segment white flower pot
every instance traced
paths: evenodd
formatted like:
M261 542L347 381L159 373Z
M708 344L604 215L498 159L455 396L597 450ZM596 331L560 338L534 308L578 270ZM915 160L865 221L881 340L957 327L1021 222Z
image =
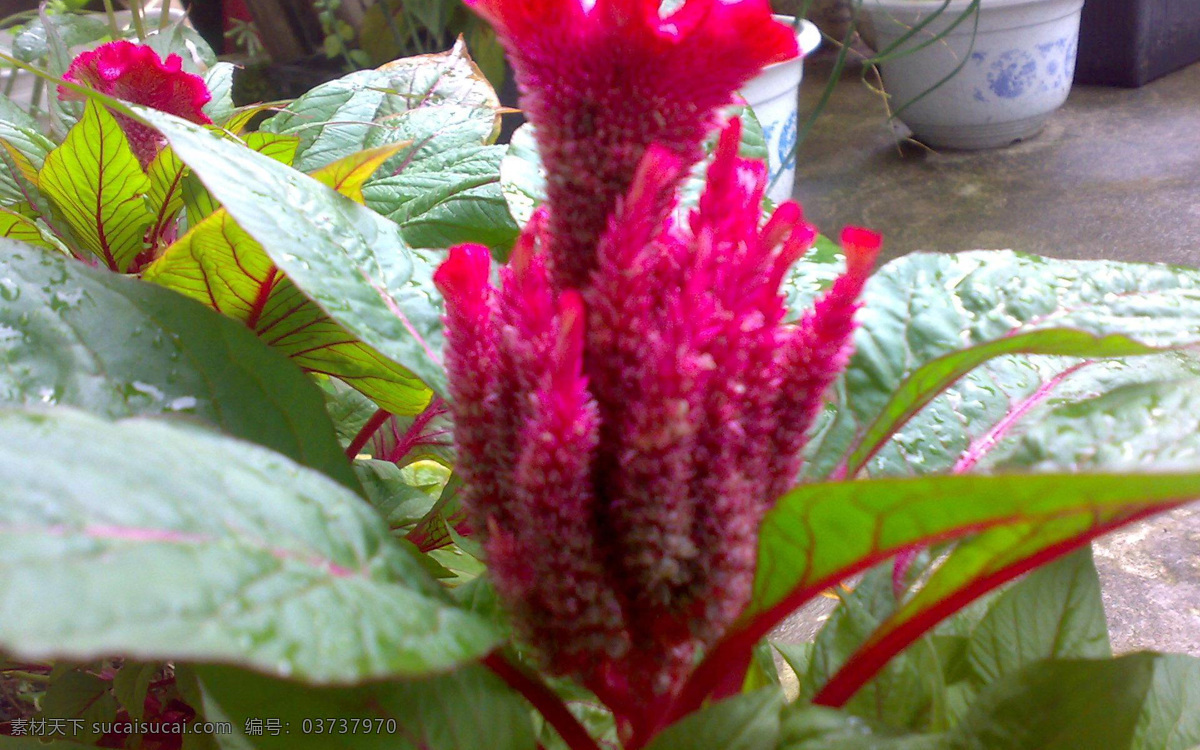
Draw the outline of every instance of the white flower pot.
M803 75L803 58L819 46L822 37L816 26L807 21L802 21L796 37L801 54L798 58L770 65L741 89L740 93L753 110L762 127L767 144L770 181L767 195L775 204L790 198L794 188L796 165L795 152L798 122L798 91ZM791 26L795 26L795 19L789 16L776 16L776 20Z
M970 6L969 0L951 0L939 16L901 45L900 50L916 50L881 62L884 84L900 120L912 130L916 138L930 145L964 149L977 149L1004 146L1036 134L1050 116L1067 98L1073 79L1083 0L981 0L977 20L973 13L942 38L921 49L914 49L947 29ZM877 50L885 50L943 5L942 0L864 0L863 7L869 14ZM962 68L941 86L937 85L962 63Z

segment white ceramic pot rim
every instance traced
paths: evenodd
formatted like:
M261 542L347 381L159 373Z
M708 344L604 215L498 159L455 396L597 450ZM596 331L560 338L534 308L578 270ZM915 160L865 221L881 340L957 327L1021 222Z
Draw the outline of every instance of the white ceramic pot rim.
M787 65L796 62L812 53L820 44L822 40L821 33L816 25L807 20L801 20L800 25L796 33L797 42L800 52L800 57L784 61L767 66L766 70L779 65ZM782 15L773 15L774 20L787 26L795 28L796 20L794 16Z

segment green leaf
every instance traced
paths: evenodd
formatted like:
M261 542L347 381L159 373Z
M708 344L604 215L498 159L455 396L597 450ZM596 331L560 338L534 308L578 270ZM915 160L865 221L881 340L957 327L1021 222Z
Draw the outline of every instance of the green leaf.
M375 403L348 385L336 379L328 378L320 378L318 382L324 394L326 409L333 422L340 443L345 447L349 447L353 440L379 408Z
M93 730L93 722L113 722L120 706L110 690L112 683L79 668L72 669L53 679L39 702L41 710L40 718L70 720L82 720L82 724L74 725L64 722L64 729L73 741L92 745L101 735Z
M50 22L66 47L74 47L91 43L105 38L109 33L108 26L102 15L86 14L64 14L50 15L28 21L12 43L12 55L23 63L37 63L48 57L51 51L47 34L46 21Z
M249 720L271 717L280 720L279 734L266 731L245 737L259 750L486 750L534 750L535 740L530 713L523 700L483 667L471 666L447 674L416 681L388 682L353 688L312 688L225 667L201 667L198 671L204 691L206 709L215 704L232 722L241 735Z
M499 125L499 100L460 42L449 52L404 59L389 63L376 70L359 71L312 89L262 125L263 131L298 135L301 141L296 167L310 172L356 151L390 142L408 140L409 136L397 131L397 124L409 110L442 105L454 105L480 111L492 125L486 133L494 137Z
M952 468L962 459L979 460L978 450L998 432L1018 425L1027 401L1049 398L1062 378L1079 360L1013 356L996 358L957 381L905 422L883 414L906 415L960 369L978 364L978 354L1003 353L1007 341L1043 329L1065 329L1098 336L1124 336L1150 347L1177 346L1200 339L1200 272L1164 266L1100 261L1059 261L1001 251L979 251L954 255L916 254L886 264L867 284L856 342L857 352L835 392L833 404L815 432L805 473L811 478L829 476L855 449L871 454L880 439L863 439L870 425L883 418L891 436L865 467L870 476L936 473ZM793 308L804 309L838 269L838 257L826 245L797 265L791 279ZM921 368L943 357L928 373L923 386L901 386ZM894 393L904 390L905 405L893 403Z
M0 649L22 658L88 659L115 654L137 659L238 664L265 673L328 684L434 673L476 659L497 646L498 634L485 621L457 608L409 552L393 541L375 513L349 490L264 448L194 428L141 418L113 424L66 408L45 412L0 411L0 481L6 501L0 506L0 589Z
M1200 742L1200 715L1194 710L1200 695L1200 660L1193 657L1140 653L1113 660L1054 660L1035 663L986 690L961 724L949 734L954 750L1162 750L1188 750Z
M37 125L29 126L0 121L0 139L25 157L32 166L35 175L41 168L47 155L55 148L55 144L40 133ZM29 199L18 178L18 170L15 164L10 164L6 161L0 164L0 205L8 207Z
M1200 452L1200 353L1187 351L1142 357L1135 360L1094 362L1075 366L1068 376L1059 380L1051 396L1029 404L1022 420L996 439L977 467L984 472L1010 471L1107 470L1145 466L1185 465Z
M66 248L66 228L58 229L57 225L63 223L58 212L38 187L38 168L34 166L33 161L9 142L0 140L0 172L3 172L3 178L11 181L20 199L18 202L9 204L8 208L24 215L42 220L67 252L74 254L72 250Z
M282 274L257 242L244 232L223 208L198 224L144 271L144 278L196 299L245 324L265 342L305 369L341 378L391 412L405 414L419 413L429 401L429 391L420 380L353 336L304 295Z
M930 636L896 656L843 707L845 711L879 725L912 731L942 730L946 723L943 695L947 686L937 645ZM848 593L839 592L842 601L819 633L800 679L800 697L807 702L844 662L896 608L890 565L870 570Z
M114 696L133 720L140 720L144 714L145 702L149 686L155 676L162 671L162 664L141 663L127 659L114 676L112 686Z
M1087 549L1039 569L995 599L977 624L968 620L953 629L966 631L970 638L930 633L893 658L843 706L850 713L898 730L939 732L954 724L962 705L951 700L947 683L969 680L957 690L964 701L984 686L1038 659L1111 656L1098 578ZM815 649L801 680L801 697L810 698L896 613L898 604L892 590L892 572L890 564L868 572L829 619L816 640Z
M416 377L352 335L305 296L280 271L261 246L235 222L224 208L201 221L144 271L144 279L172 288L244 323L267 343L307 370L334 376L354 386L388 411L399 414L416 414L429 403L429 390ZM332 186L355 193L369 169L388 157L387 149L383 153L362 152L325 168L316 177Z
M983 363L1000 356L1018 353L1098 358L1151 354L1157 350L1120 335L1096 336L1082 330L1057 328L1033 331L990 341L942 356L914 370L900 386L875 419L865 430L856 447L847 458L847 475L852 476L858 473L875 453L910 419L954 382Z
M218 64L216 56L209 44L188 22L186 18L180 18L163 30L154 29L147 34L144 43L153 48L163 60L171 54L177 54L181 59L183 70L192 74L201 75L207 70Z
M147 204L154 217L148 236L153 244L157 244L170 227L174 224L180 211L184 206L184 183L186 168L174 153L173 149L164 146L147 168L147 175L150 180L150 187L147 194Z
M64 404L113 418L135 415L180 415L212 425L234 436L259 443L329 475L351 488L359 487L335 438L318 390L298 369L264 346L242 326L170 291L84 265L61 255L7 241L0 243L0 403L30 406Z
M354 469L366 492L368 500L376 509L391 529L403 531L412 527L428 514L441 493L442 486L421 486L412 484L406 474L395 463L373 460L359 460L354 463Z
M966 655L974 680L980 685L993 682L1035 661L1051 658L1103 658L1112 656L1098 575L1092 560L1091 549L1087 548L1040 568L998 597L972 632Z
M492 247L508 248L517 237L518 227L510 216L500 185L500 166L506 147L475 144L457 147L445 147L444 138L418 131L415 145L403 156L405 160L396 173L371 180L364 190L367 205L398 223L407 242L416 247L445 247L464 242L476 242ZM430 114L449 107L427 107L413 113Z
M100 258L109 269L120 272L126 271L144 248L143 239L154 218L142 198L150 189L150 181L142 170L115 118L101 105L89 99L82 119L70 130L64 143L48 155L39 174L38 186L60 211L82 248Z
M223 123L233 116L237 108L232 99L233 79L237 66L228 62L218 62L204 73L204 81L212 97L208 103L204 105L203 112L215 123Z
M523 227L528 223L536 208L546 200L546 190L545 175L537 148L537 143L533 125L527 124L516 129L510 139L508 150L500 165L501 189L508 205L509 211L516 224Z
M190 172L185 172L182 178L182 197L187 210L188 226L195 226L220 208L218 201L211 195L197 176ZM295 137L259 132L250 132L243 137L242 142L249 148L284 164L291 165L295 157L298 141ZM217 133L223 132L213 127L212 132Z
M1044 474L1038 475L952 476L804 484L787 493L766 516L760 530L758 568L749 616L800 598L796 594L816 594L850 574L905 549L994 527L1067 520L1080 524L1082 531L1129 512L1171 507L1200 496L1200 469L1186 472L1146 472L1138 474Z
M294 161L299 143L299 139L295 137L264 132L251 132L244 135L242 139L246 146L252 150L267 156L279 162L290 166Z
M49 249L55 249L54 244L45 237L35 221L27 217L9 210L0 208L0 237L23 242Z
M461 506L460 490L462 482L458 475L453 475L447 483L437 501L430 510L405 537L409 541L422 551L428 551L443 548L452 543L453 529L466 520L465 509Z
M442 348L441 299L432 282L434 257L406 247L395 224L305 175L171 115L139 106L137 115L161 130L182 160L191 168L246 233L256 240L288 279L317 304L327 316L367 346L408 370L437 392L445 394L445 375L439 355Z
M36 132L40 132L40 127L37 121L32 115L6 95L0 94L0 127L5 126Z
M1135 367L1119 362L1095 363L1085 371L1077 370L1061 388L1062 402L1041 411L1033 406L1029 427L1018 433L1020 444L1036 447L1037 471L1114 470L1136 471L1142 467L1193 467L1200 443L1200 363L1195 355L1174 352L1147 359L1154 367ZM869 642L850 660L850 673L877 661L906 641L905 631L913 632L1033 565L1077 546L1079 542L1138 517L1147 510L1136 506L1122 511L1115 509L1090 516L1071 514L1038 520L1028 519L985 530L955 547L939 565L919 591L873 633ZM1009 460L997 462L992 468L1031 468L1017 460L1030 454L1009 453ZM1091 601L1093 636L1104 624L1095 592Z
M997 586L1096 535L1137 518L1200 497L1200 471L1121 474L1049 474L1026 476L949 476L800 485L783 497L761 524L755 593L739 628L735 628L719 649L736 649L765 635L781 618L833 583L904 550L975 533L954 551L967 562L939 568L921 590L882 625L813 699L824 705L843 705L893 657L944 618Z
M774 750L777 746L780 729L780 713L783 707L782 693L776 686L726 699L682 719L658 734L648 746L646 750L711 750L718 747L724 750Z
M877 728L857 717L844 712L798 702L784 709L779 750L951 750L942 735L897 735Z

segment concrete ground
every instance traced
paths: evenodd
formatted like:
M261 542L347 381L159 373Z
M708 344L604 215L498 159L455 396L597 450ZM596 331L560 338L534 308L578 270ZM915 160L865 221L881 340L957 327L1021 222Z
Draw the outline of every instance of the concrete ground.
M981 248L1008 248L1062 258L1166 262L1200 267L1200 67L1199 63L1137 90L1078 86L1038 136L1005 149L975 152L935 151L905 140L907 128L888 124L884 100L862 82L860 69L846 73L799 153L796 195L810 220L829 235L847 224L863 225L884 233L887 258L915 251L949 252ZM1200 502L1099 539L1094 547L1116 652L1150 649L1200 654L1200 506ZM831 600L820 598L781 627L775 637L789 641L811 640L832 608ZM828 57L808 60L801 95L801 121L814 109L832 69Z
M950 251L1005 247L1062 258L1104 258L1157 261L1200 266L1200 63L1137 90L1078 86L1038 136L1007 148L978 152L933 151L901 139L909 131L897 123L893 132L882 98L862 83L858 69L847 72L799 153L796 195L812 221L830 235L846 224L860 224L883 232L890 257L918 250ZM830 73L829 60L818 57L806 64L800 118L813 110Z

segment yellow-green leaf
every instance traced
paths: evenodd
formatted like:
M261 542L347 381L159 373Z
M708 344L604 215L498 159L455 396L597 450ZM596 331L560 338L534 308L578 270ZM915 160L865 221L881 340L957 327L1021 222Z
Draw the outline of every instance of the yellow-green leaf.
M158 240L184 205L183 192L183 183L186 167L178 158L170 147L164 147L150 165L147 171L151 184L148 196L149 207L155 216L149 237L153 243Z
M186 207L189 226L195 226L219 209L219 205L196 176L189 173L182 178L182 200ZM299 137L260 132L253 132L246 135L243 140L246 146L265 155L290 166L294 160L299 142Z
M144 236L154 218L144 202L144 195L150 190L151 182L142 169L117 121L101 106L89 100L82 118L70 131L62 144L48 155L38 177L38 186L60 212L81 248L96 255L112 270L124 273L144 248Z
M315 171L311 174L313 178L347 196L359 203L365 203L361 187L383 163L394 154L409 146L412 142L404 141L361 151L346 157Z
M396 364L353 336L304 295L276 268L261 246L240 227L224 209L220 209L196 225L145 271L144 278L183 293L245 323L267 343L307 370L337 376L389 411L398 414L416 414L426 406L431 394L427 387L406 369ZM387 147L356 154L327 166L312 176L335 188L353 195L372 171L395 151Z
M54 249L54 245L46 239L34 221L27 217L15 212L4 208L0 208L0 237L12 239L47 248Z

